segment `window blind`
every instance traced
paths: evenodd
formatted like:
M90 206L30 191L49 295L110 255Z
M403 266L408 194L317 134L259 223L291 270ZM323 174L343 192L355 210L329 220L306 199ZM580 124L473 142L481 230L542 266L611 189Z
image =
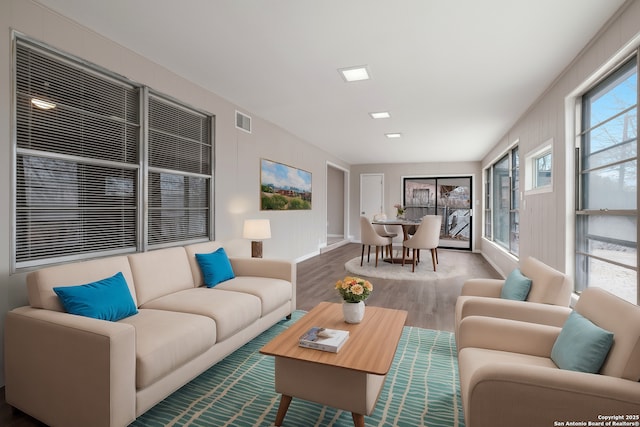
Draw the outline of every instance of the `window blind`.
M15 263L17 268L71 259L102 255L116 251L134 251L136 247L137 187L139 163L140 129L138 88L98 75L82 65L54 55L25 41L16 40L16 144ZM47 109L35 105L40 100Z
M212 238L213 150L213 117L79 59L62 53L21 35L15 38L15 112L16 120L15 207L14 270L47 264L145 250L149 248L182 244Z
M209 237L209 228L212 145L210 132L211 126L210 117L160 97L151 95L149 101L149 188L148 241L150 246L167 244L173 242L185 242Z

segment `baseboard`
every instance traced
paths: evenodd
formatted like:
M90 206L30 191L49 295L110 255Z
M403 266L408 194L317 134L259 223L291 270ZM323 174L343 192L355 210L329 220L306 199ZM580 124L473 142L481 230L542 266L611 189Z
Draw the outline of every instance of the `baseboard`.
M325 253L331 250L338 248L347 244L351 243L350 241L345 239L335 243L329 245L325 245L325 246L320 248L320 253Z
M313 252L294 259L294 262L297 263L304 261L320 254L320 252L321 251L317 250Z

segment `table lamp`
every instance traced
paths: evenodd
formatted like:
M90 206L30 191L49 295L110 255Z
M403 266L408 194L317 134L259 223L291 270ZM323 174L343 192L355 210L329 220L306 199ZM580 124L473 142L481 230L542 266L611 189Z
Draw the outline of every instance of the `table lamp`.
M249 219L244 221L243 234L244 238L252 240L251 245L251 256L255 258L262 258L262 240L271 238L270 221L267 219Z

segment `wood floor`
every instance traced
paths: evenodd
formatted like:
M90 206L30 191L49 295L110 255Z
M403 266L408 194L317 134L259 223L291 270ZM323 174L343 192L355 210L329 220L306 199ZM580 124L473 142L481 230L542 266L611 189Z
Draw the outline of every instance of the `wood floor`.
M475 277L500 278L499 274L487 263L481 255L470 252L438 249L439 264L461 266L461 275L433 282L409 281L369 278L374 286L374 291L366 302L367 305L408 310L407 325L431 329L453 331L455 302L465 279ZM334 288L335 282L347 275L344 264L351 259L360 256L361 246L357 244L347 244L304 261L297 265L297 309L309 310L322 301L341 302L340 297ZM43 427L43 424L24 414L14 410L5 403L4 386L0 391L0 426L11 427Z
M501 277L481 255L467 251L461 251L438 249L439 263L445 265L458 265L462 275L429 283L420 281L401 281L388 279L368 278L374 286L374 291L366 301L367 305L408 310L407 325L430 329L453 331L454 323L454 305L465 279L476 277L491 278ZM347 275L344 264L352 258L360 257L361 245L353 243L342 246L299 263L297 267L297 309L309 310L322 301L342 302L334 288L335 282Z

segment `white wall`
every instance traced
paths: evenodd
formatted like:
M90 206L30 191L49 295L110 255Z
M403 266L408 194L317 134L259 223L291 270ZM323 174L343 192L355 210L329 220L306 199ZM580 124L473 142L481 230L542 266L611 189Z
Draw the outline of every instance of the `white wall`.
M525 155L548 140L553 138L553 192L524 196L520 211L520 258L530 255L573 276L573 225L571 221L574 194L572 178L573 174L572 148L575 140L571 137L573 125L567 121L565 103L571 103L570 96L576 93L608 67L607 63L622 51L637 45L640 32L640 1L627 2L627 8L621 10L581 53L544 94L495 146L482 161L483 168L495 161L511 143L518 140L521 160L521 191L524 192ZM483 239L480 243L480 250L506 275L517 266L517 260Z
M4 318L7 310L27 303L23 274L10 274L11 210L11 109L11 29L106 68L198 108L208 111L216 116L215 149L215 224L217 240L234 241L232 247L247 257L250 253L249 243L240 238L244 218L267 218L271 219L272 239L264 242L264 257L298 259L318 253L319 247L326 243L326 165L328 161L348 170L348 165L338 159L210 92L180 77L135 53L80 26L28 0L1 0L0 5L0 129L0 219L0 305L0 331L4 331ZM313 189L312 211L260 212L259 171L261 157L291 165L311 172ZM235 109L253 116L253 134L234 129ZM3 370L0 370L0 385L4 384ZM4 351L0 342L0 363Z

